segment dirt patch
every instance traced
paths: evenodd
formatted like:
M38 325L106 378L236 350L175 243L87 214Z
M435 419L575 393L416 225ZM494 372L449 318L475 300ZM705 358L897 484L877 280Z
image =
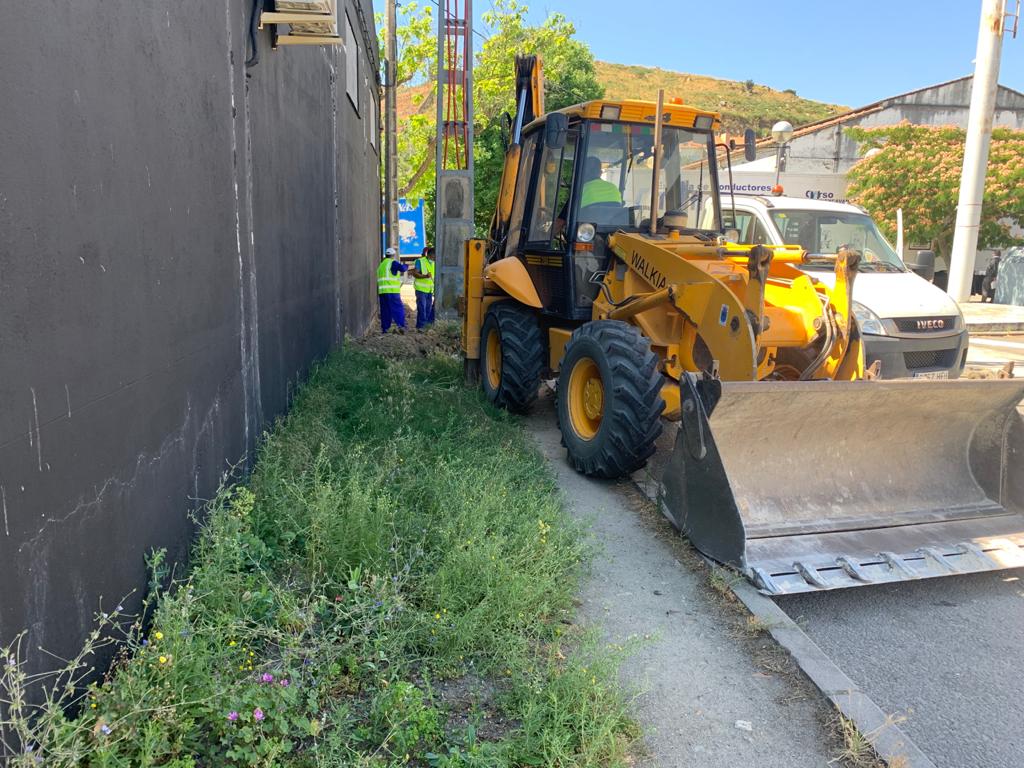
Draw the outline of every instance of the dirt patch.
M459 325L452 322L440 322L429 328L421 330L410 329L400 330L393 328L387 333L371 332L360 338L349 340L356 346L389 359L400 360L423 358L438 354L449 356L458 356L461 350L461 334Z
M475 675L468 675L458 678L433 684L433 691L438 707L447 714L446 730L449 736L465 733L471 725L475 731L475 738L482 741L497 742L503 739L521 724L517 721L506 718L497 704L498 686L491 682Z
M1015 363L1011 361L1000 368L996 369L977 365L970 365L966 366L963 373L963 377L969 379L1006 379L1015 378Z

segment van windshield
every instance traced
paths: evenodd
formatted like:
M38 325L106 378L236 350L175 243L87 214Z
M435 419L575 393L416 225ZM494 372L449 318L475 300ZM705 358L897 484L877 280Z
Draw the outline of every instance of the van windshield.
M860 213L807 210L773 210L769 213L785 244L797 244L808 253L808 266L814 266L814 257L833 257L842 245L852 246L863 254L860 267L861 271L900 272L907 271L902 261L882 235L873 221L868 215ZM818 258L823 267L831 263L831 259Z

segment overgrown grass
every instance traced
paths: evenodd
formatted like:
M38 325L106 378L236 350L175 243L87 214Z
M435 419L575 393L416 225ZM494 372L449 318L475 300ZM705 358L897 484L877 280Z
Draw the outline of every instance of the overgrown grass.
M572 601L587 554L581 532L562 509L551 473L513 420L461 386L459 365L447 358L395 363L349 347L318 368L289 415L265 441L249 484L224 490L210 506L187 579L151 594L152 624L116 613L102 618L92 644L120 632L124 649L105 681L85 688L63 684L86 672L92 647L60 677L50 677L47 703L35 708L25 702L26 679L16 648L7 649L0 677L0 697L8 701L0 731L18 750L12 766L297 766L488 765L591 766L621 764L635 733L615 684L615 661L571 631ZM488 693L469 702L445 699L443 681L482 681Z

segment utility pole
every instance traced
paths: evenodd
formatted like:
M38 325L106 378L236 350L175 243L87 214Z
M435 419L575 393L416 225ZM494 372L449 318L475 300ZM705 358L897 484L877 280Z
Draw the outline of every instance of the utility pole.
M397 117L396 98L397 62L396 0L385 0L386 6L385 116L385 171L384 175L385 213L385 238L388 247L395 248L397 253L399 243L398 230L397 159Z
M958 302L966 301L970 297L978 240L983 197L997 92L1004 24L1005 0L983 0L981 14L964 157L947 289L950 296Z

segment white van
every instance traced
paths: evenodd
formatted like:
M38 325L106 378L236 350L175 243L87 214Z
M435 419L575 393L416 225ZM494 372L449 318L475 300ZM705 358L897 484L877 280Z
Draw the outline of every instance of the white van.
M929 282L934 271L934 256L913 267L928 280L908 268L878 230L872 219L855 205L781 196L735 196L735 220L732 224L732 197L726 194L721 197L727 237L731 228L737 242L748 244L799 244L808 254L802 270L831 286L834 281L834 262L821 257L816 264L815 256L834 255L839 245L850 244L864 254L854 286L854 312L864 340L866 365L880 360L882 378L957 378L965 366L969 337L960 307L946 293Z

